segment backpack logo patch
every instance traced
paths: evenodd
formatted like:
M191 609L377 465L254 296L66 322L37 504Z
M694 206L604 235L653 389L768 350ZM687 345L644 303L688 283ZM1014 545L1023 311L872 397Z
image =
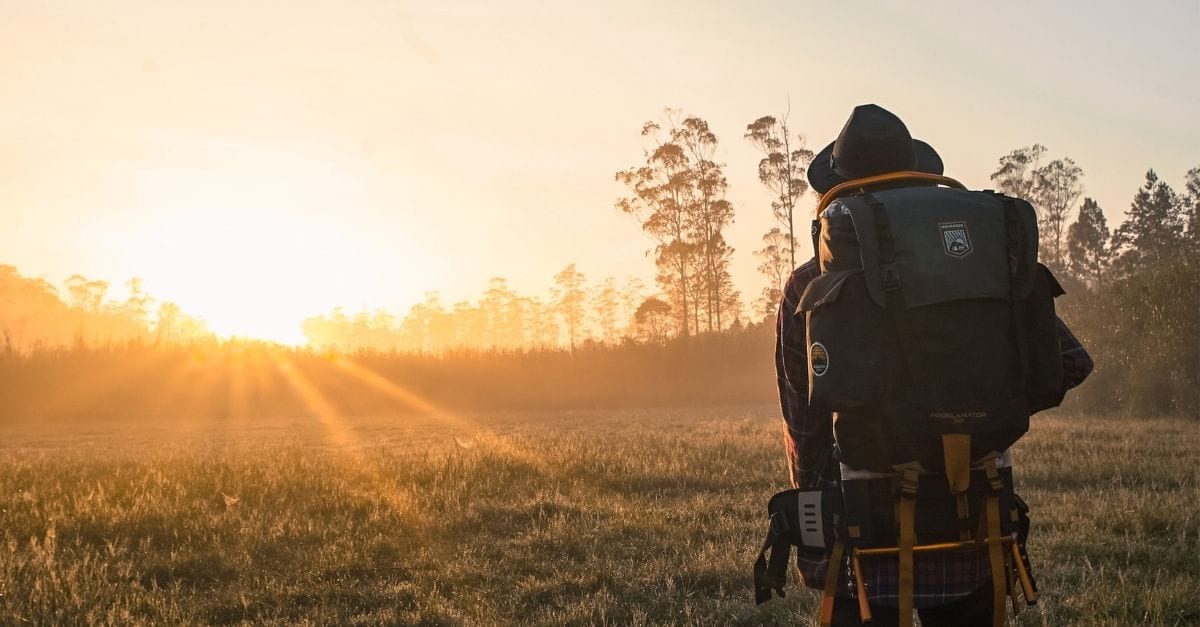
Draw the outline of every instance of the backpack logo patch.
M960 258L965 257L973 250L966 224L963 222L938 223L942 237L944 252L951 257Z
M809 359L810 367L814 375L819 377L825 374L829 367L829 355L824 345L819 342L815 342L810 346L809 353Z

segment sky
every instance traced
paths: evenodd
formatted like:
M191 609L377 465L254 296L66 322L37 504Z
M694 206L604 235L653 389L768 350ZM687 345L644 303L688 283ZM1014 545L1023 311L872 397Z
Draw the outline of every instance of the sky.
M1200 164L1200 2L663 2L410 2L363 0L0 1L0 262L58 283L75 272L115 283L141 276L149 292L207 320L217 332L296 341L301 319L339 306L403 311L435 289L446 303L478 297L492 276L503 276L521 293L544 294L554 274L573 261L591 280L635 276L652 285L651 243L634 220L613 208L624 191L612 176L641 160L640 127L670 106L706 119L718 136L737 216L726 237L736 249L731 271L747 302L766 284L751 253L772 224L769 194L756 179L758 155L743 137L746 125L762 115L783 115L816 151L834 138L854 105L873 102L892 110L942 155L947 174L984 189L1000 155L1035 142L1048 146L1050 158L1070 156L1083 168L1085 192L1118 224L1149 167L1178 189L1187 170Z

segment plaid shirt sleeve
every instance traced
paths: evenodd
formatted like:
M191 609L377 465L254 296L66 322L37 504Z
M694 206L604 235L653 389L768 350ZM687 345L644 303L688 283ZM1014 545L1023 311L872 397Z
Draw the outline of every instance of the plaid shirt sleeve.
M821 273L817 261L814 257L796 269L785 285L777 321L776 368L781 408L786 426L785 440L792 485L797 488L814 489L837 486L838 468L832 457L833 444L832 417L829 412L815 410L808 405L807 375L808 369L804 319L794 314L806 286Z
M839 478L839 466L833 458L832 414L813 409L807 403L807 350L803 317L794 315L801 297L810 282L820 274L819 267L815 258L797 267L785 286L777 321L776 368L781 408L786 427L785 443L792 486L804 489L818 489L836 486ZM914 606L920 608L947 604L968 595L990 580L990 569L985 552L955 552L926 555L915 562ZM898 602L898 580L897 563L893 560L864 561L863 572L870 602L894 607ZM1059 318L1058 331L1064 370L1064 389L1070 389L1080 384L1091 372L1093 365L1091 357L1065 324ZM797 567L807 587L822 589L828 568L828 555L818 551L802 550L797 553Z

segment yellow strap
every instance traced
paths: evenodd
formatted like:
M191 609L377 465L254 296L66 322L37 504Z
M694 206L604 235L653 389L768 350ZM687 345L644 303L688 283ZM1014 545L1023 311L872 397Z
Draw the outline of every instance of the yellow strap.
M840 565L842 561L844 548L842 542L836 541L833 546L826 574L821 602L820 619L821 627L831 627L835 592L841 569Z
M899 503L899 579L898 586L899 626L904 627L912 627L913 621L914 553L913 548L915 541L915 498L907 496L902 496Z
M942 434L945 472L951 492L956 496L957 515L960 521L960 541L970 538L970 530L967 523L970 514L967 494L970 484L970 468L971 438L970 434Z
M1002 541L1000 533L1000 519L999 498L996 490L990 490L986 498L987 540L990 566L993 585L993 627L1004 627L1006 615L1006 603L1007 599L1006 586L1007 581L1004 570L1004 562L1002 550ZM985 467L989 481L994 485L999 481L999 475L994 458L987 460Z
M956 495L963 494L968 490L970 483L970 468L971 438L970 434L944 434L942 437L945 469L951 492Z

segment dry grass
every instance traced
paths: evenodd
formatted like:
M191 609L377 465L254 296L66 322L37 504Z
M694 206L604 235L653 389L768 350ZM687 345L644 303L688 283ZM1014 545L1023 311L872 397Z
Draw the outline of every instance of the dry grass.
M759 608L751 603L749 566L763 530L762 511L768 496L785 485L779 419L772 407L534 413L467 416L455 424L416 418L334 420L329 416L265 425L218 421L183 429L106 428L103 433L6 427L0 436L0 624L201 623L442 624L811 624L814 594L799 591ZM1025 612L1021 624L1175 624L1200 623L1200 429L1194 421L1042 418L1018 450L1019 487L1035 510L1034 555L1045 597L1041 613Z

